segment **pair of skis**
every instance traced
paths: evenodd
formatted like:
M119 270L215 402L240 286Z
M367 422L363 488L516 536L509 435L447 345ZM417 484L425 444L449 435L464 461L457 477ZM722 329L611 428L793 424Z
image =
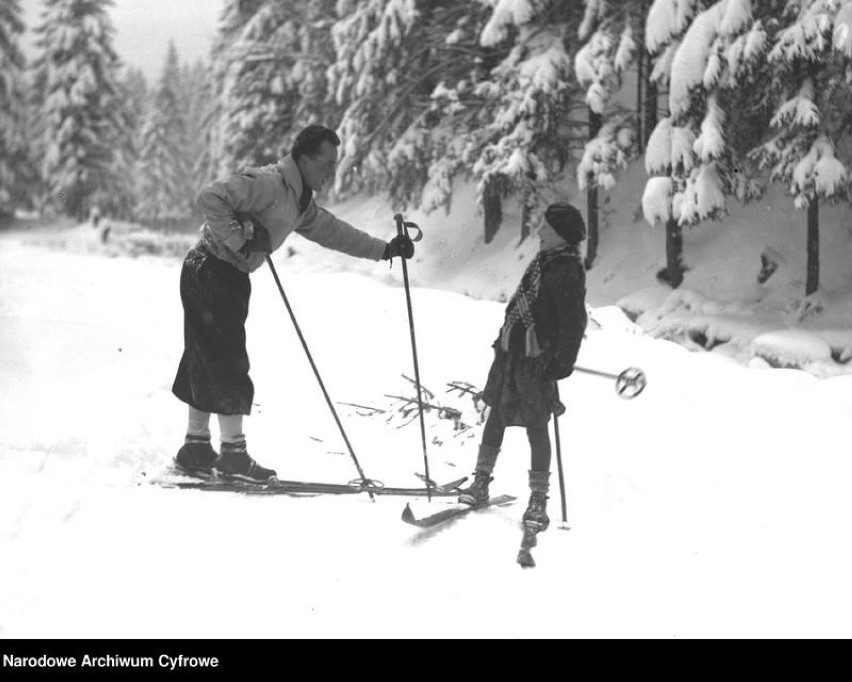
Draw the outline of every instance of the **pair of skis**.
M375 495L454 497L459 494L461 485L466 481L467 476L441 485L433 485L426 487L398 487L388 486L376 481L365 482L357 480L344 484L273 479L267 482L251 482L214 476L173 468L167 476L152 481L162 487L206 491L230 492L248 495L272 495L305 496L332 494L339 495L353 495L363 493ZM484 504L471 506L460 503L418 519L407 502L402 514L402 521L424 530L436 527L447 522L490 507L502 507L513 503L517 498L510 495L500 495L490 499ZM517 562L524 568L534 567L535 563L530 551L537 543L537 531L525 527Z
M315 495L326 494L351 495L365 493L371 495L424 496L451 497L458 495L460 486L466 481L467 476L441 485L432 485L421 487L399 487L385 486L382 482L357 480L347 483L335 483L273 479L267 482L256 482L210 475L173 468L168 476L153 481L162 487L183 489L232 492L253 495Z
M468 505L460 504L421 518L416 517L408 503L403 511L402 516L403 521L424 530L436 527L451 520L456 519L471 513L495 506L499 507L506 506L514 502L516 498L510 495L502 495L489 499L486 503L478 505ZM516 562L523 568L531 568L537 566L530 550L537 545L537 536L540 530L534 527L524 525L521 543Z

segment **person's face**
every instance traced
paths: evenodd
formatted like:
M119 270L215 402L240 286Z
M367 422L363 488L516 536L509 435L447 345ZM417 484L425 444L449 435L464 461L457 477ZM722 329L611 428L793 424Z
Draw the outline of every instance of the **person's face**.
M328 141L323 141L318 152L315 156L304 155L300 157L298 163L303 179L314 192L321 192L326 181L330 180L334 175L338 158L338 152L336 147Z
M546 221L544 221L538 233L540 244L540 249L545 250L552 249L564 244L564 241Z

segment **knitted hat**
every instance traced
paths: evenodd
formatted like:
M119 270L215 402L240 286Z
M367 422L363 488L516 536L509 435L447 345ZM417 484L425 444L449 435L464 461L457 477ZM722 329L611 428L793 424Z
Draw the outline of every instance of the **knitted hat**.
M578 209L567 203L554 203L549 205L545 212L545 220L564 241L570 244L576 244L586 239L586 230L582 215Z

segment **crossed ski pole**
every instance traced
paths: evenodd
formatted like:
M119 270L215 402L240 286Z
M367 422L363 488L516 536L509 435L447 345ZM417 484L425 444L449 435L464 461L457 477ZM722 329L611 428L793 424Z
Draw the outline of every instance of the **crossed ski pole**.
M277 273L270 255L266 255L266 259L279 291L304 350L328 405L356 467L363 486L367 489L370 499L375 502L375 496L368 486L372 483L365 475L355 453L324 384L309 349Z
M635 398L643 391L647 384L647 379L644 371L636 367L629 367L618 374L614 374L598 370L575 366L573 370L585 373L616 380L616 391L621 398L628 399ZM559 429L558 416L554 413L554 429L558 475L561 502L562 522L559 526L567 531L568 527L567 521L567 508ZM558 383L556 389L557 400L559 398Z
M618 395L624 399L631 399L637 397L644 390L647 385L647 378L643 370L636 367L629 367L618 374L611 373L593 369L575 366L574 370L584 373L605 378L613 379L616 383L615 388Z
M614 374L598 370L575 366L573 370L593 375L615 380L617 394L624 399L631 399L639 395L647 385L647 379L644 372L640 369L635 367L629 367L618 374ZM554 413L554 434L562 520L558 528L565 530L570 530L567 519L567 504L558 415ZM530 550L537 545L535 532L525 528L518 556L518 563L525 568L534 568L536 564ZM559 400L558 382L555 386L557 400Z

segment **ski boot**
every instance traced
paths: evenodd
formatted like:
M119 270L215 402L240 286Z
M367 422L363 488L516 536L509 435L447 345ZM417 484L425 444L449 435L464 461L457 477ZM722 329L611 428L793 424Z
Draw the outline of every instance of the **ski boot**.
M530 470L529 475L529 484L531 492L528 506L522 518L524 528L528 531L537 533L545 531L548 527L550 521L546 511L546 505L548 497L550 471L534 471Z
M213 472L213 465L218 455L211 445L209 437L187 435L185 443L179 450L174 459L175 467L191 475L200 476L211 476Z
M248 454L245 441L237 442L222 442L221 455L215 464L215 468L219 475L227 479L234 479L254 483L268 483L275 479L276 475L275 471L261 466Z
M479 471L474 471L474 482L468 488L461 490L458 499L459 503L461 503L473 506L478 506L487 503L489 499L489 485L493 478L489 472Z
M531 494L528 506L522 518L525 529L536 533L545 531L548 528L550 520L546 512L547 494L543 492L534 491Z
M489 484L493 479L492 474L500 449L492 445L480 444L474 474L474 482L466 489L460 491L458 502L474 506L485 504L489 499Z

